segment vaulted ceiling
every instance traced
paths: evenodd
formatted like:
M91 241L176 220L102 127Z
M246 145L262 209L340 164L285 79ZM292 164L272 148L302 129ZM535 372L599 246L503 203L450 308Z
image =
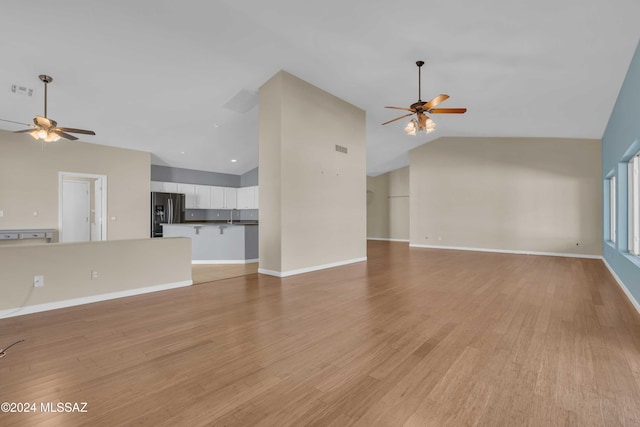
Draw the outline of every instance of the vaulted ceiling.
M442 136L601 137L640 35L638 0L548 0L528 1L486 0L381 2L360 0L308 2L289 0L255 1L183 1L9 0L0 4L0 56L0 118L27 123L42 110L42 85L36 76L47 73L55 78L49 89L49 115L62 126L94 129L98 135L81 138L86 142L150 151L154 164L201 170L240 174L258 166L258 106L252 106L252 95L281 68L367 111L367 170L372 176L408 164L408 150ZM423 70L423 101L443 92L452 97L441 107L468 107L463 116L435 116L437 132L414 137L403 135L404 120L383 127L379 124L398 115L384 105L406 106L418 100L416 60L426 60ZM245 113L224 106L239 94L246 96ZM10 92L13 84L36 90L31 97ZM17 130L22 126L0 122L0 129Z

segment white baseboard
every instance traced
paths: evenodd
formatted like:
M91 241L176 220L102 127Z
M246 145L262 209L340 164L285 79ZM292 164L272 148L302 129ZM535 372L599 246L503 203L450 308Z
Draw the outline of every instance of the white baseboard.
M603 257L603 262L619 286L625 294L638 313L640 314L640 304L633 296L629 290L626 286L607 262Z
M368 257L361 257L348 260L340 261L316 266L281 272L259 268L258 273L269 275L277 277L287 277L291 276L315 271L330 268L346 265L354 263L366 261Z
M248 259L246 260L192 260L192 265L220 265L239 264L243 264L254 263L259 262L259 259Z
M382 241L399 242L403 242L408 243L409 241L409 239L401 239L383 238L379 238L367 237L367 240Z
M189 286L193 284L192 280L183 281L127 290L72 299L59 301L16 308L12 309L0 310L0 319L18 316L57 309L80 305L137 295L166 290Z
M482 252L500 253L545 256L549 256L592 259L602 259L601 255L578 254L568 253L545 252L499 249L476 248L430 245L426 245L410 244L409 247L451 250L471 251Z

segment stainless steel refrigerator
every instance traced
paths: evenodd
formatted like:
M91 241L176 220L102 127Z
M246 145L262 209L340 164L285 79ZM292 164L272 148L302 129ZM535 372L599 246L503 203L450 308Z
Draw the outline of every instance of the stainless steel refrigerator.
M153 192L151 194L151 237L163 237L163 230L161 224L185 223L185 194Z

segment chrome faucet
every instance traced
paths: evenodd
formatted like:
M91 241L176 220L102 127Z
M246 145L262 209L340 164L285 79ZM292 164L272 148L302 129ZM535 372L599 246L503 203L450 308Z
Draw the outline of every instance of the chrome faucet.
M233 224L233 211L236 209L231 209L230 212L230 219L226 222L229 224Z

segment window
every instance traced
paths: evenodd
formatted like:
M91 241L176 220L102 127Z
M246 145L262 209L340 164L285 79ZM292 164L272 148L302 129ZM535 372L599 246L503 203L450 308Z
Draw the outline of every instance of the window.
M629 252L636 256L640 256L640 171L640 151L629 161L628 168L628 189L629 193L628 197L629 223L629 240L628 244Z
M609 220L610 224L609 231L609 240L614 243L616 242L616 224L617 220L616 215L616 177L612 176L609 180Z

